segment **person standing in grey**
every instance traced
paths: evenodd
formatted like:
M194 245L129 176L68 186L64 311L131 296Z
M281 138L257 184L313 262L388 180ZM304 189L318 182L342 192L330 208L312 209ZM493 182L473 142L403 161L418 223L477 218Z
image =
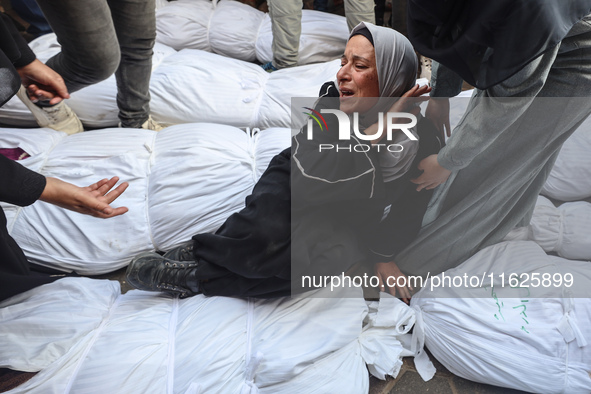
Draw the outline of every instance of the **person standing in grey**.
M344 0L344 5L345 15L349 31L351 32L359 23L363 22L367 22L375 24L375 10L374 12L375 5L374 0Z
M548 19L566 29L564 35L557 38L558 44L552 44L551 34L537 33L546 38L537 42L548 43L547 48L541 47L534 58L525 62L522 68L507 77L488 67L481 77L503 79L485 88L476 90L465 113L445 146L439 153L423 160L419 168L425 172L414 181L418 190L437 188L425 216L420 234L414 242L396 256L395 261L405 274L420 275L434 275L458 265L482 248L500 242L513 227L528 225L538 195L542 188L563 143L591 113L591 34L591 17L572 16L573 24L562 24L557 12L555 17ZM463 79L450 73L450 68L438 65L434 69L435 85L431 95L449 97L458 93ZM538 31L559 31L550 23L538 24ZM445 116L437 116L440 131L446 122ZM512 45L505 40L499 40L505 47ZM446 102L435 100L430 106ZM432 114L440 112L431 108Z
M38 0L39 5L55 33L62 48L61 52L49 59L46 64L62 76L70 93L104 80L114 73L117 81L117 102L121 127L140 128L159 130L161 127L151 119L149 83L151 74L153 49L156 34L155 17L155 0Z
M301 32L302 8L302 0L268 0L269 12L272 24L273 42L272 40L273 61L263 64L262 67L266 72L272 72L284 68L298 66L299 47ZM345 14L349 31L350 31L361 22L375 23L374 4L374 0L344 0Z
M297 66L299 51L299 45L301 33L302 5L302 0L268 0L269 14L271 19L273 39L272 41L273 61L262 66L264 70L270 72L285 68Z

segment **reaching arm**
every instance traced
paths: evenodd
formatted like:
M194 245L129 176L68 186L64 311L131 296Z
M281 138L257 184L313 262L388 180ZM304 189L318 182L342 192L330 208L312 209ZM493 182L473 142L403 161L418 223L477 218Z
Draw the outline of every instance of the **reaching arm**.
M0 200L21 206L27 206L39 199L67 209L101 218L108 218L124 214L128 209L124 207L112 208L109 204L122 194L129 185L125 182L111 190L118 181L117 177L102 180L87 187L79 187L52 177L47 177L30 170L16 162L0 154L0 181L3 185L0 189Z
M115 189L111 190L119 180L118 176L110 179L104 179L87 187L79 187L55 178L48 177L46 186L40 198L43 201L77 212L100 218L109 218L126 213L129 210L125 207L112 208L109 204L119 197L128 187L128 183L124 182Z

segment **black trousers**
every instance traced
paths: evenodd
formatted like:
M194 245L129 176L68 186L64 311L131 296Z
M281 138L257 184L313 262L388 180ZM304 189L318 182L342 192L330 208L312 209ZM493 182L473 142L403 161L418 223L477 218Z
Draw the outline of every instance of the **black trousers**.
M197 277L200 282L200 290L206 295L271 298L290 294L290 225L291 221L290 158L290 149L286 149L280 154L274 157L254 188L252 194L247 197L245 208L231 215L215 234L198 234L193 237L195 257L198 262Z
M198 234L193 237L195 258L199 263L196 276L200 284L200 290L207 296L218 296L272 298L307 291L297 280L292 283L292 276L310 275L319 276L339 274L366 257L360 241L360 234L366 231L360 220L354 219L355 226L351 226L351 219L342 221L339 217L344 209L327 206L320 206L294 212L291 205L292 201L290 180L291 158L291 149L288 148L273 158L268 167L255 186L251 195L247 197L245 208L229 217L215 234Z
M432 191L416 192L416 185L409 180L420 175L417 165L424 157L438 152L441 146L434 126L422 117L419 125L420 147L411 170L401 178L385 185L385 194L382 199L378 198L359 202L347 200L342 207L338 203L293 210L290 179L291 163L291 149L287 149L275 156L247 199L245 208L229 217L215 234L198 234L193 237L195 258L199 263L196 274L202 293L209 296L223 296L271 298L307 290L297 283L291 283L292 273L295 279L301 275L339 275L354 264L363 261L373 263L387 260L369 251L393 256L412 241L418 233ZM386 220L380 220L384 207L390 203L390 214Z

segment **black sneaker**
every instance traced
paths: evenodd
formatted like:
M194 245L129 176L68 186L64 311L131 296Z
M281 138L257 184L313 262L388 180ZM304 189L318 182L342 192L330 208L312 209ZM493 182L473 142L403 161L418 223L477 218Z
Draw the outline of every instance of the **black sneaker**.
M171 260L152 252L146 252L139 255L133 259L128 267L126 274L126 279L130 285L137 289L151 291L161 291L173 294L179 294L181 298L192 296L200 293L198 283L195 276L195 269L198 264L194 261L183 262Z
M163 257L170 260L179 261L194 261L195 259L193 252L193 248L194 242L191 240L176 247L172 249L165 253Z

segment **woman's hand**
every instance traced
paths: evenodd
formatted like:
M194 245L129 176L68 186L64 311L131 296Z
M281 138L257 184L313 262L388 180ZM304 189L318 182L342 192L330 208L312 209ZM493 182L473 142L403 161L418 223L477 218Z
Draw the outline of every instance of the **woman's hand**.
M438 162L436 153L427 157L420 162L418 168L424 172L417 178L410 181L420 186L415 190L420 191L424 189L430 190L445 182L451 173L451 171L441 166Z
M55 178L48 177L46 186L40 198L41 200L79 213L86 214L100 218L109 218L123 214L129 210L125 207L113 208L109 205L125 191L128 186L126 181L113 190L111 190L119 180L118 176L110 179L104 179L87 187L79 187Z
M57 104L61 101L70 97L66 86L62 77L52 69L37 59L27 65L19 68L17 70L21 78L22 83L27 89L29 96L33 101L38 100L48 100L51 105Z
M388 111L388 113L401 112L410 113L417 117L420 112L420 104L425 101L429 100L429 96L421 97L421 96L431 91L431 87L427 85L422 86L422 87L417 84L402 96L392 105ZM370 135L374 135L379 131L378 128L379 124L377 121L365 130L365 134ZM382 131L379 138L372 140L372 144L376 144L380 142L382 138L387 134ZM384 114L383 126L387 124L386 114ZM404 121L398 121L394 120L394 123L400 122L404 123Z
M427 85L421 86L417 84L398 99L391 107L388 112L402 112L411 113L416 117L420 112L420 104L425 101L429 100L428 96L420 97L431 91L431 87Z
M407 304L410 302L411 292L414 288L410 284L407 277L403 274L395 263L392 260L391 262L375 263L374 270L375 274L379 279L380 290L384 292L387 285L389 293L394 296L398 295ZM398 286L398 284L404 284L404 286Z
M450 105L449 98L441 98L431 97L426 108L425 117L431 120L440 134L442 141L445 141L445 135L450 138L451 134L449 114L450 110Z

